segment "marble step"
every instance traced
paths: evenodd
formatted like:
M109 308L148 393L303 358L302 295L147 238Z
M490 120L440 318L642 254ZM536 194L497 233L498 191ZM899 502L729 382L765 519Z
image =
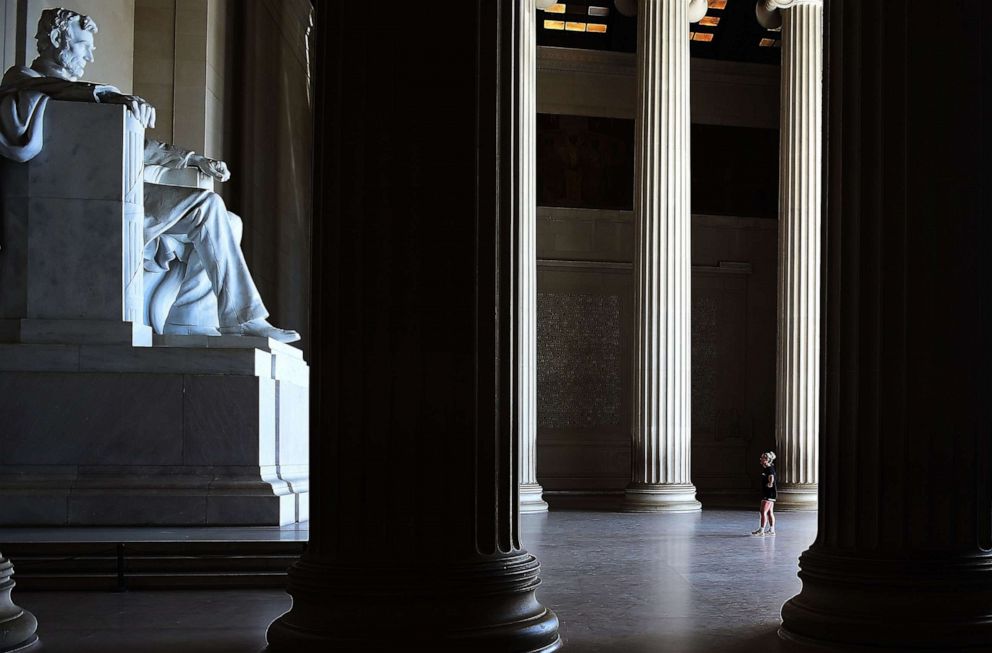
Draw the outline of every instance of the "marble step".
M202 339L224 341L211 346L195 347L167 344L151 347L137 347L110 345L0 344L0 372L151 374L199 374L243 376L253 376L291 382L303 387L309 386L309 369L297 349L274 341L231 336ZM246 340L257 340L256 346L243 346ZM193 336L174 336L173 339L197 338Z
M16 579L18 590L74 590L205 589L284 587L287 568L301 556L307 543L302 541L142 542L42 542L21 541L3 545L4 555L16 561Z

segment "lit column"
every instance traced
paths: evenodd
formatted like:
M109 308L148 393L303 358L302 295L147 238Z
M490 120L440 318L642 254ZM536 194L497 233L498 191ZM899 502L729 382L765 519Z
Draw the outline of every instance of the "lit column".
M518 351L517 416L519 427L519 460L520 470L519 505L521 513L547 512L548 506L542 497L543 490L537 480L537 426L536 421L537 399L536 369L537 361L536 324L536 105L536 8L534 2L522 2L519 41L519 193L518 310Z
M0 651L6 651L21 650L37 641L36 629L38 624L34 616L13 603L10 594L16 583L12 580L13 566L9 560L0 555Z
M826 170L823 416L816 542L799 557L802 592L783 605L783 635L825 645L824 650L844 650L867 643L876 651L938 650L942 652L988 650L992 637L992 393L992 286L986 269L992 224L987 82L992 14L980 3L941 3L940 7L886 0L832 0L826 4L828 30L826 84L828 150Z
M758 19L766 29L781 25L782 46L780 124L778 313L776 412L776 466L779 476L778 508L815 509L817 493L820 355L822 74L823 0L761 0L757 9Z
M636 120L634 213L636 224L635 264L637 337L635 346L634 413L631 483L625 492L624 509L628 511L696 511L701 507L690 479L691 436L690 321L691 294L690 229L690 172L689 41L690 3L696 21L705 13L705 0L699 13L699 3L686 0L640 0L638 7L638 100Z

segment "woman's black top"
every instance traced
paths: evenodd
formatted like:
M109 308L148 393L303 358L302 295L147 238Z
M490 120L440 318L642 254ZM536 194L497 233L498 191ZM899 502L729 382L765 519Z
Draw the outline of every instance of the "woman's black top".
M761 482L763 499L777 499L777 474L774 465L770 465L762 470ZM772 487L768 487L769 477L774 477L773 480Z

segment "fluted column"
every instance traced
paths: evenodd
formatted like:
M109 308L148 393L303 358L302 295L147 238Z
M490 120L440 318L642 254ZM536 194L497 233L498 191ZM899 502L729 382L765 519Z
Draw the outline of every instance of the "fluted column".
M537 409L536 272L536 36L537 20L535 2L527 0L520 3L519 64L519 147L518 152L520 171L519 200L519 255L518 343L517 415L520 432L520 486L519 491L520 513L546 512L549 506L542 498L543 490L537 479Z
M518 430L516 406L519 209L518 36L522 16L518 0L461 0L456 13L445 3L398 3L376 19L376 39L357 27L367 23L367 5L353 2L317 2L315 182L312 277L311 528L307 551L289 571L288 588L294 603L267 631L271 651L470 651L480 653L549 653L561 648L557 617L534 596L540 581L538 561L520 546L518 529Z
M823 0L760 0L758 18L766 28L780 24L782 41L780 125L778 315L776 410L776 468L779 475L778 509L815 509L817 486L820 371L820 352L822 117L822 70Z
M638 7L638 101L636 119L634 215L636 223L635 258L637 335L635 344L632 480L625 493L624 509L630 511L692 511L701 509L691 480L690 277L690 150L688 0L640 0Z
M784 635L833 645L860 644L891 650L988 650L992 639L992 342L992 286L989 282L988 251L992 238L992 126L989 122L992 10L986 2L923 3L888 0L831 0L827 5L827 186L825 256L823 415L817 538L800 559L801 592L782 607Z
M11 592L15 585L12 578L13 572L13 566L9 560L0 554L0 652L21 650L38 641L36 633L37 627L37 620L33 615L14 604L11 598Z

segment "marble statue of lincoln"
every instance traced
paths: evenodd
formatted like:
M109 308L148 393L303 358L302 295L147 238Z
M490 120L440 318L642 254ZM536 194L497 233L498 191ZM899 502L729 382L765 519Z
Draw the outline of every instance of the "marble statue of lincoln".
M276 328L266 320L268 314L248 269L240 245L240 219L228 211L221 197L212 191L146 182L144 186L144 268L153 275L171 271L180 273L167 292L157 292L161 318L153 327L165 334L206 335L234 334L269 337L285 343L300 339L295 331ZM16 161L28 161L42 149L42 118L48 99L125 105L145 127L155 127L155 108L138 96L124 94L112 86L79 81L87 63L93 61L97 26L91 18L67 9L45 9L39 22L37 37L39 55L29 67L16 66L7 71L0 84L0 155ZM144 164L175 168L193 167L222 183L230 177L226 164L178 147L149 139L145 141Z

